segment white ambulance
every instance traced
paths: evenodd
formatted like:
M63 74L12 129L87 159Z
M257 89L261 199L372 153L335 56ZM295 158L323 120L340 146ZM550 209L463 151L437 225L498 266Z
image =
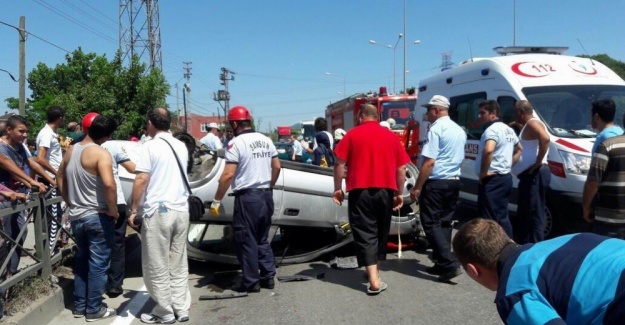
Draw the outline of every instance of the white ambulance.
M547 233L580 231L588 228L582 218L582 193L591 159L591 150L597 133L590 128L591 102L596 99L611 98L617 103L615 122L622 125L622 119L625 108L625 82L611 70L595 60L561 55L569 48L563 47L500 47L493 49L502 56L489 58L474 58L463 62L456 67L443 71L420 82L415 117L420 123L420 138L425 139L429 124L426 118L426 109L422 106L434 95L443 95L450 100L450 117L467 131L467 143L465 147L465 159L462 166L460 201L474 206L477 201L477 175L473 172L480 139L483 129L478 123L478 104L484 100L496 100L502 108L500 116L506 124L514 120L514 105L517 100L526 99L535 107L534 115L546 124L551 140L548 157L548 162L552 175L547 201L548 208ZM514 186L509 205L510 212L516 212L518 179L514 178Z

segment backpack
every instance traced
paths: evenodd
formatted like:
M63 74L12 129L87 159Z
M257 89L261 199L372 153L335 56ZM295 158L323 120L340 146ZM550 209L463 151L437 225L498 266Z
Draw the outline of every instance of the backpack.
M320 165L318 166L324 167L328 167L332 168L334 165L334 155L331 149L326 148L324 145L320 145L321 150L322 156L321 154Z

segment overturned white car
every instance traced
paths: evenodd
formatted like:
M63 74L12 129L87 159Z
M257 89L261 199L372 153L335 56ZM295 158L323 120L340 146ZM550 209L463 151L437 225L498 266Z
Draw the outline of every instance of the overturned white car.
M312 260L346 245L353 241L348 219L346 204L338 206L332 201L333 183L333 169L286 161L281 161L282 170L273 192L275 205L269 237L275 256L279 263L299 263ZM232 210L234 203L234 197L227 195L223 198L219 217L212 217L208 210L217 188L219 179L225 165L222 153L203 150L193 138L185 134L176 137L186 143L190 151L190 159L194 162L188 174L189 182L194 195L202 199L207 208L203 219L191 223L188 238L188 257L195 260L237 264L232 227ZM404 192L405 207L392 218L390 235L400 234L413 239L420 238L421 231L418 216L412 210L409 189L414 186L418 172L415 166L411 164L407 168ZM121 168L120 177L127 202L129 202L134 176ZM140 142L116 141L124 146L132 161L136 161L142 144ZM171 173L179 173L176 169Z

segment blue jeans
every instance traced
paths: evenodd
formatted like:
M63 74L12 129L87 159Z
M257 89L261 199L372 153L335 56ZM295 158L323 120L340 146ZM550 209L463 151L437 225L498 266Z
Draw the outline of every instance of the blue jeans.
M28 233L28 229L25 230L21 239L17 241L17 237L22 229L28 225L26 223L28 214L28 210L24 210L10 215L4 216L2 222L4 231L10 238L18 242L20 246L23 246ZM11 274L17 273L22 251L22 247L17 247L13 254L9 257L10 261L7 267L7 271ZM11 207L12 203L8 201L4 201L0 203L0 209ZM7 245L9 250L13 245L12 243Z
M107 273L110 262L111 247L113 242L114 232L114 219L108 215L100 213L88 216L82 218L71 222L71 225L78 249L74 259L75 263L74 272L74 303L76 311L84 311L88 314L98 313L102 306L102 298L107 280Z

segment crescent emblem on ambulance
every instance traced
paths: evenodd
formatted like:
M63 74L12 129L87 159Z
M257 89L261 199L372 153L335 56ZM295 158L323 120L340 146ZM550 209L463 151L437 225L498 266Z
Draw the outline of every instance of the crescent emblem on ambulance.
M532 65L533 65L537 64L534 62L519 62L512 65L511 69L514 73L524 77L537 78L543 77L549 74L549 72L548 71L544 71L536 70L532 69Z
M569 67L575 71L579 73L585 74L588 75L596 75L597 71L594 67L586 65L587 64L576 62L577 61L572 61L569 63Z

